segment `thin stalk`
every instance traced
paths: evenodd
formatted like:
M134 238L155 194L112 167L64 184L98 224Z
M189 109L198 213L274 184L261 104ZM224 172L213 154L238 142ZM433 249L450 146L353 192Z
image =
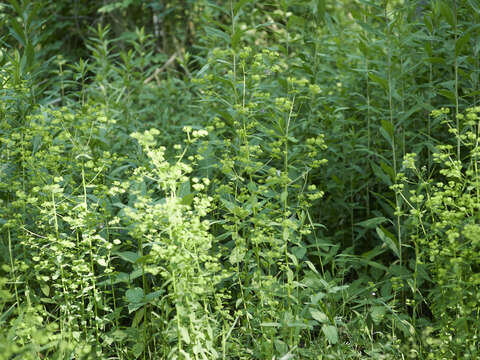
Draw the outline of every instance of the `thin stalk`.
M388 0L385 0L384 14L387 33L387 70L388 92L389 114L389 119L394 129L395 129L394 118L393 114L394 110L392 92L392 57L391 44L390 39L391 31L387 12L388 10ZM400 214L398 213L400 209L400 200L396 191L395 193L396 219L396 223L397 237L399 245L399 261L401 266L403 262L402 259L402 243L400 221ZM395 136L395 131L394 132L391 141L391 145L394 176L394 184L397 185L397 160Z
M420 253L417 241L417 239L416 239L412 242L414 243L415 255L415 265L413 277L414 277L413 292L413 298L414 304L413 302L412 322L413 328L416 329L417 307L416 298L417 288L418 266L420 257ZM417 226L417 238L419 232Z
M429 82L430 94L433 94L434 87L433 86L433 66L431 62L429 62ZM427 127L428 137L428 141L430 141L431 137L431 115L429 111L428 116ZM428 151L428 170L430 173L430 169L432 164L432 158L431 151ZM433 34L430 35L433 37Z
M244 64L242 63L243 80L242 103L243 134L243 142L246 148L247 154L247 163L249 167L251 163L250 154L250 149L248 136L247 131L247 124L245 112L246 96L246 73ZM261 289L263 288L262 275L262 269L260 259L260 251L258 241L255 241L255 254L257 265L259 288ZM259 300L260 298L260 305L257 309L260 313L260 318L263 313L263 293L264 292L260 291ZM256 219L257 215L257 207L255 203L255 206L252 206L253 219ZM250 183L254 183L254 180L252 176L252 171L249 171L249 177ZM257 231L257 226L255 222L253 225L253 233L255 234Z
M233 82L234 86L233 86L235 98L235 103L238 101L236 101L238 96L237 94L236 81L237 77L236 64L236 55L234 51L233 52ZM234 1L230 0L230 5L232 24L232 36L235 32L235 19L233 6L233 2Z
M68 290L65 283L65 276L63 268L62 259L57 258L60 275L61 283L65 305L65 312L68 314L63 313L65 318L60 320L60 332L63 339L65 329L64 328L64 322L66 317L67 321L68 329L71 330L70 322L70 317L68 313L70 308L68 305L69 303L68 294ZM53 214L52 214L54 221L55 238L58 245L60 245L60 238L59 231L58 216L56 206L55 194L52 190L51 197ZM70 332L71 337L71 331Z
M11 232L9 227L7 230L7 235L9 254L11 270L13 281L15 294L16 302L17 309L19 313L21 308L20 305L20 299L18 293L17 281L14 263L14 258L12 242L11 237ZM8 146L7 148L7 164L9 163L10 157L10 152ZM10 202L10 193L8 196L8 200L7 207ZM25 181L22 181L23 184L25 184Z
M351 206L350 207L350 221L351 241L351 246L354 246L355 235L354 232L354 221L355 223L354 216L355 207L353 179L352 173L351 173L349 181L350 189L349 188Z
M14 258L13 253L10 229L8 227L7 233L8 245L10 262L12 278L13 280L15 294L16 304L17 309L20 314L20 299L18 293L17 280L14 263L13 258Z
M367 112L367 148L368 150L367 163L369 163L371 159L370 151L371 149L371 119L370 98L370 94L369 71L369 64L367 55L366 54L365 61L366 87ZM366 212L367 218L370 218L370 193L369 182L367 182L366 191ZM366 20L366 13L364 16L364 21L366 24L367 18Z
M85 303L85 300L84 281L82 277L81 282L81 317L82 319L86 319ZM76 235L76 241L77 249L81 250L80 243L80 234L77 228ZM83 328L84 336L86 336L88 332L88 328L86 323L85 321L85 325ZM79 258L81 255L81 251L79 251L78 254Z
M479 148L480 128L480 124L477 123L476 128L477 129L476 134L475 144L474 155L474 164L476 188L476 196L477 204L480 204L480 184L479 186L480 175L478 169L478 158Z
M459 106L458 83L458 61L456 49L457 42L458 38L457 29L457 1L455 0L453 2L454 10L453 8L454 16L454 50L455 48L454 55L454 62L455 84L455 110L456 124L457 134L460 134L460 127L458 113L459 115ZM457 159L460 160L460 151L461 141L459 136L457 136Z
M400 56L400 69L401 87L402 91L401 96L401 113L404 114L405 112L405 80L403 74L403 56ZM402 125L404 126L401 126L402 134L402 157L405 157L406 151L406 130L405 132L406 125Z
M181 312L178 305L177 286L176 281L177 275L176 277L175 269L172 273L173 288L174 292L175 300L176 320L177 326L177 347L179 355L182 353L182 342L181 333L180 328L181 330L181 325L180 316Z
M289 152L288 142L290 122L292 118L294 105L295 101L295 97L294 95L286 123L285 130L284 155L284 167L283 172L288 179L289 175L289 161L288 150ZM287 231L287 235L284 240L285 240L284 248L285 262L287 277L287 306L290 311L291 305L291 285L290 278L288 274L290 270L288 251L289 232ZM283 190L283 199L284 221L286 222L287 218L288 204L288 186L290 182L286 181ZM293 345L293 334L291 328L289 332L290 336L290 345ZM285 228L283 231L285 235Z
M113 308L113 312L117 315L117 305L115 292L115 288L113 282L113 277L109 273L110 284L112 296ZM106 240L110 240L110 234L109 225L108 221L105 221ZM115 315L115 327L118 329L120 325L119 322L119 316ZM117 354L118 357L121 358L120 353L120 348L118 344L116 344L115 347ZM108 255L107 263L111 268L111 254L109 250ZM104 211L106 212L107 211L104 207Z
M60 60L59 65L59 69L60 69L59 73L61 82L61 101L62 105L64 104L65 92L64 79L63 64L63 60Z
M100 339L99 331L98 320L97 322L98 316L98 311L97 296L95 276L94 259L93 261L94 256L92 240L90 234L87 234L88 240L90 263L90 270L92 278L92 289L94 309L95 318L95 322L96 336L97 344L99 344L99 337ZM82 172L81 172L83 192L83 210L86 215L88 207L86 183L84 167L84 163L82 161Z

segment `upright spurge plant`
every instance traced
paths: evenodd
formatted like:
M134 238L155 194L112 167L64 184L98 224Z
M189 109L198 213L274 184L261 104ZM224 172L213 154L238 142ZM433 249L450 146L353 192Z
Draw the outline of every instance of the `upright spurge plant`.
M458 157L456 143L438 145L433 155L434 163L438 165L440 178L434 181L426 176L425 170L415 164L415 154L408 154L404 161L404 167L414 174L413 178L400 174L400 180L405 183L403 190L398 191L410 208L408 215L411 240L416 260L416 273L419 265L426 264L433 286L423 293L426 299L422 305L421 297L415 296L412 302L414 314L420 314L426 305L433 315L431 326L424 329L428 336L425 336L426 347L433 349L431 354L440 354L448 358L476 358L479 354L479 343L477 325L480 314L480 254L480 142L480 107L468 108L465 114L457 114L455 123L450 120L449 109L444 108L432 112L432 118L440 119L449 127L449 131L461 145L461 158ZM456 120L460 125L461 131L457 130Z

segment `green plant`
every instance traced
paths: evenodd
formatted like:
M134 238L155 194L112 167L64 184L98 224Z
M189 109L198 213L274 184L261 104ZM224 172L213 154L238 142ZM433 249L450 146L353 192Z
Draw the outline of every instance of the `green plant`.
M127 0L92 3L12 0L0 4L0 359L283 359L331 359L478 358L478 212L479 208L478 163L479 6L476 1L334 1L286 0L266 2L252 0L161 2Z
M208 117L204 121L212 136L199 148L203 158L199 164L210 177L214 177L215 197L219 206L215 216L219 224L212 229L223 245L224 261L228 261L234 274L230 281L238 294L232 303L240 320L242 337L254 346L249 352L256 357L282 355L295 350L301 343L311 341L310 332L319 324L302 304L310 295L308 288L317 289L328 285L318 280L327 274L321 249L325 246L315 235L318 224L314 224L309 212L312 203L322 197L323 192L309 182L310 172L315 171L325 162L320 155L325 148L323 135L305 130L307 126L296 111L320 87L290 75L289 64L281 60L280 54L269 50L254 54L250 47L235 51L237 44L232 40L234 49L222 50L216 49L200 74L206 74L195 82L203 86L203 103L208 106ZM335 344L338 340L336 319L321 299L317 298L311 305L314 312L318 306L331 315L320 326L330 343ZM308 256L308 249L317 249ZM332 277L332 283L341 281ZM320 274L315 267L321 268Z
M478 356L478 336L475 324L478 322L479 310L478 292L479 288L478 269L479 264L478 247L480 243L480 227L478 223L478 213L480 205L480 195L478 165L479 147L479 107L466 109L466 114L455 114L461 130L449 118L449 109L445 108L431 112L433 117L441 120L449 126L449 131L460 144L462 157L458 158L456 144L447 144L437 145L433 158L439 169L440 178L434 179L426 177L425 170L415 164L415 154L408 154L404 161L404 168L415 175L414 179L400 173L400 179L404 182L404 186L397 187L397 193L403 197L410 210L408 214L411 244L414 250L416 262L415 271L417 276L413 279L414 297L411 301L414 315L419 312L424 305L418 300L423 299L433 316L432 325L424 329L428 336L424 346L446 358L474 358ZM428 274L427 279L434 284L427 292L424 299L416 295L420 284L416 283L419 267L425 264Z
M219 324L223 301L222 290L217 287L223 276L218 257L213 251L213 238L209 232L210 224L205 218L210 211L212 198L204 193L210 182L207 178L200 179L190 176L193 163L183 159L189 145L207 135L207 131L192 131L186 127L188 139L184 148L177 144L178 154L175 163L169 163L165 158L165 147L156 146L156 138L159 134L159 130L153 129L142 134L136 132L132 135L143 147L149 159L150 165L136 169L130 188L130 197L134 198L130 207L125 206L122 210L134 243L135 252L128 251L116 253L122 258L141 265L141 287L130 288L126 293L129 313L135 313L132 329L138 327L138 333L143 335L142 340L130 335L134 344L133 353L152 351L162 357L186 359L193 358L218 358ZM159 334L160 338L155 340L154 334Z

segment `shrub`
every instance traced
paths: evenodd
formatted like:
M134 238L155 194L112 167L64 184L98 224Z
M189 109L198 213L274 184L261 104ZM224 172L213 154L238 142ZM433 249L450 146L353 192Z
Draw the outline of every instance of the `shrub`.
M433 316L431 326L423 330L428 333L425 346L432 349L431 354L445 358L474 358L478 356L479 343L477 331L480 301L479 295L480 233L479 213L480 209L479 136L479 107L468 108L465 114L457 114L456 119L460 120L460 132L449 119L449 109L436 110L432 112L432 116L443 120L455 140L461 144L461 158L458 157L455 144L447 144L437 145L433 158L438 167L438 178L430 178L422 167L415 165L415 154L408 154L404 161L404 168L416 178L400 174L405 187L399 186L397 192L402 195L410 210L408 214L411 244L414 247L417 265L425 264L428 271L431 285L426 292L426 303ZM423 306L416 295L412 305L415 312ZM419 275L417 266L414 280ZM415 284L415 294L420 284Z

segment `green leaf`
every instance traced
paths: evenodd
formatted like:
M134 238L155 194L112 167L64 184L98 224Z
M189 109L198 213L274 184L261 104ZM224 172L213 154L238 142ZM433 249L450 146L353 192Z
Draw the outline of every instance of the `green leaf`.
M444 18L448 23L451 27L455 27L456 20L455 19L455 15L449 5L444 1L440 1L440 12Z
M280 323L272 322L264 322L260 324L260 326L267 327L280 327L281 324Z
M458 39L457 40L455 46L455 52L456 56L459 56L464 48L468 43L470 39L470 33L466 33Z
M425 61L427 61L433 64L445 64L446 62L443 58L437 57L429 57L425 59L427 60Z
M467 1L470 5L474 11L480 14L480 0L467 0Z
M466 94L465 93L465 97L469 97L476 96L480 95L480 90L475 90L477 91L470 92Z
M325 336L331 345L332 344L336 344L338 341L338 332L336 327L332 325L328 325L324 324L322 327L322 330Z
M390 177L383 172L381 168L372 162L371 161L371 166L374 173L377 177L378 178L382 180L386 185L392 185L392 182Z
M138 287L131 289L127 290L126 294L125 294L127 299L129 303L128 305L129 313L131 313L137 310L147 303L144 300L144 294L143 289L142 289Z
M395 172L393 168L385 163L384 161L380 161L380 165L382 169L385 173L389 175L392 181L392 183L395 179Z
M310 328L312 327L304 323L298 321L294 321L292 322L287 322L287 326L292 328L303 329Z
M211 40L216 40L223 39L228 45L230 42L230 36L226 33L218 29L212 27L206 26L205 25L204 29L207 35L213 39Z
M302 260L305 255L307 250L305 247L300 246L296 246L292 248L292 252L298 260Z
M144 292L142 288L136 287L126 291L126 297L129 302L135 304L142 302L144 299Z
M190 193L190 194L183 196L181 202L182 205L186 205L188 206L192 204L194 197L195 199L195 195L194 193Z
M121 259L131 263L135 263L140 257L137 253L129 251L124 251L126 252L113 252L113 254L119 256Z
M9 0L10 3L14 8L18 15L21 15L23 11L22 10L22 9L19 4L16 0Z
M367 56L369 51L368 47L363 40L360 40L358 44L360 51L364 54L362 55Z
M190 344L190 339L188 329L187 329L184 327L180 327L179 330L182 339L186 344Z
M388 90L388 82L386 79L379 76L375 74L370 72L368 75L371 80L376 83L380 85L386 90Z
M130 314L136 311L142 307L142 306L146 304L147 303L131 303L127 305L129 306L128 307L129 313Z
M232 265L234 265L241 262L244 258L245 257L246 249L242 247L238 246L232 250L232 251L229 257L229 260Z
M143 308L136 312L134 318L133 318L131 327L136 328L137 328L143 319L144 317L145 312L145 308Z
M318 310L314 309L310 309L310 312L312 316L312 318L323 324L330 322L328 316L324 313Z
M398 246L397 245L394 241L394 236L383 228L382 227L378 227L377 226L376 231L379 237L386 246L393 251L394 254L398 257L400 257L399 252Z
M427 271L426 266L425 264L417 264L417 278L422 280L426 280L430 282L432 282L432 280L429 275Z
M305 19L302 17L294 15L292 15L288 18L287 25L287 29L296 29L301 28L305 26Z
M234 9L233 9L235 14L237 13L239 9L240 9L247 3L251 2L253 0L241 0L237 1L234 7Z
M127 274L128 278L128 281L131 281L138 278L138 277L142 276L143 272L144 271L140 268L138 268L134 270L129 274Z
M305 263L314 273L319 274L313 263L312 263L309 261L305 261Z
M299 263L298 262L298 258L294 255L290 253L287 253L288 259L289 257L292 261L292 265L295 267L297 267Z
M17 40L22 46L25 46L26 42L26 40L24 32L20 24L13 18L11 18L10 21L10 32Z
M363 259L368 260L370 260L381 254L382 254L386 251L380 246L376 246L376 247L370 250L365 252L360 255Z
M237 50L238 50L238 46L240 43L240 41L244 32L241 30L237 28L231 37L231 45L232 49Z
M392 265L391 265L388 271L391 275L398 277L403 277L403 278L407 277L407 278L412 276L411 272L405 267L400 265L394 264Z
M393 144L392 138L388 132L383 128L380 128L379 131L384 138L386 139L390 146L394 145Z
M202 67L197 73L196 76L199 77L209 69L210 65L208 62L207 64Z
M101 13L109 13L119 9L125 9L134 2L132 1L134 0L125 0L122 2L114 2L110 4L105 5L98 9L98 12Z
M126 164L128 165L123 165L116 168L110 172L108 176L114 178L114 177L130 167L132 167L132 164Z
M378 225L386 222L389 221L387 218L383 217L376 217L358 223L355 225L361 226L367 228L374 228L378 226Z
M42 144L42 140L43 140L42 136L37 135L33 137L32 145L32 154L35 154L41 146Z
M275 348L277 352L282 353L286 353L288 351L288 347L282 340L276 339L274 341Z
M153 257L150 255L143 255L145 256L138 257L136 261L135 260L135 264L145 264Z
M455 101L455 94L454 92L443 89L442 90L438 90L438 93L443 96L448 98L449 99L453 101Z
M226 198L222 198L220 199L223 205L232 213L234 213L235 209L235 205L231 202L225 199Z
M132 347L132 351L135 358L139 358L143 352L144 350L144 345L141 343L137 343Z
M113 338L117 341L122 341L129 335L126 332L118 329L111 334Z
M321 19L322 19L325 17L326 7L326 0L312 0L310 4L310 5L312 12L313 15Z
M35 56L35 52L34 47L31 42L28 41L26 45L25 52L26 59L27 69L31 67L34 63Z
M107 265L107 263L105 259L103 258L99 258L98 257L97 262L100 266L106 267Z
M383 319L385 315L386 311L386 310L385 306L372 306L372 308L370 310L370 314L375 324L379 324Z
M391 139L392 138L394 137L394 128L393 124L389 121L385 120L381 120L381 124L383 129L387 132Z
M160 291L157 291L150 293L145 296L145 300L148 302L150 302L155 299L159 297L163 294L164 291L162 290L158 290Z
M231 12L231 8L229 7L216 5L214 2L208 2L208 6L217 10L221 13L225 15L225 16L229 16L231 15L230 10Z
M419 111L424 110L424 108L423 104L417 104L417 105L411 108L407 111L403 113L402 114L398 119L397 123L396 123L397 125L402 124L406 121L405 120L409 119L412 114Z
M45 296L49 296L50 294L50 287L48 285L44 284L42 286L41 284L41 289L43 293Z
M179 188L178 195L180 197L184 197L187 195L191 194L191 187L190 180L187 180L181 184Z
M429 32L432 33L433 31L433 25L431 15L429 16L425 15L424 18L424 23L426 26ZM430 46L430 45L427 41L426 45ZM429 51L428 54L431 55L431 51Z
M368 260L365 260L361 258L359 258L358 261L363 264L385 271L388 271L388 268L385 266L377 262Z

